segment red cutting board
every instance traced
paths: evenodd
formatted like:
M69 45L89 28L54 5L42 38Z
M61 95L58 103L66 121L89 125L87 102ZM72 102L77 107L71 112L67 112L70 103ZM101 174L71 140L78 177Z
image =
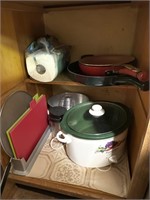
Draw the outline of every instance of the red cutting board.
M31 101L30 106L30 110L25 116L22 120L19 121L16 125L9 133L11 139L16 155L16 157L20 159L23 158L27 161L32 152L39 140L43 134L48 125L47 105L46 99L47 98L43 95L37 102L34 100Z

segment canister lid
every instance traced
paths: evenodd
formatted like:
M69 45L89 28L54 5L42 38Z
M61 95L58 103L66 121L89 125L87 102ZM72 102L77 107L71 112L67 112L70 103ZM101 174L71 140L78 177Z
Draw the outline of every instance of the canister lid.
M62 120L63 116L67 110L66 109L66 108L60 106L56 106L54 107L50 107L49 112L50 119L51 121L60 122Z
M125 105L118 103L109 102L101 101L102 102L97 102L95 103L91 102L87 102L76 105L66 112L60 125L63 131L76 137L86 139L102 139L111 137L115 136L119 134L128 128L129 124L130 113L129 109ZM96 111L96 116L91 115L92 112L89 111L97 107L100 111L100 115L98 115L98 111Z

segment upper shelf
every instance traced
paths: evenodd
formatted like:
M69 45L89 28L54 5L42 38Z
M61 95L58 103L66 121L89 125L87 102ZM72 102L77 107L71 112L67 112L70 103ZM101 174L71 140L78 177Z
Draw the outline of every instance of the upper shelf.
M84 86L86 85L76 82L72 81L68 76L67 73L63 73L61 74L57 77L51 82L41 82L28 78L25 80L25 83L40 84L56 85L61 85L76 86Z
M40 82L29 78L24 81L27 83L42 84L57 85L66 85L73 86L77 86L81 85L84 86L84 85L77 82L72 81L69 77L67 72L64 72L62 73L58 76L51 82Z
M72 86L84 86L82 87L87 86L85 87L89 86L90 88L90 85L80 84L82 83L76 82L71 79L70 78L68 74L68 72L64 72L60 74L52 81L50 82L41 82L34 80L30 78L27 78L25 81L25 83L34 84L39 84L54 85ZM111 86L92 86L94 87L98 87L100 88L105 87L118 88L118 87L122 89L124 88L127 89L127 88L131 89L136 88L135 86L131 85L115 85Z

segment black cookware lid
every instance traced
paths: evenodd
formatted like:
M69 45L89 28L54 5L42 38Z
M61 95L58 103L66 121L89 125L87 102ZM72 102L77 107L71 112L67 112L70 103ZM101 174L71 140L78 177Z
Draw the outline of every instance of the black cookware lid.
M55 107L50 107L49 112L50 112L49 117L50 115L50 120L54 121L55 122L60 122L62 120L63 116L67 110L66 108L59 106L53 106Z

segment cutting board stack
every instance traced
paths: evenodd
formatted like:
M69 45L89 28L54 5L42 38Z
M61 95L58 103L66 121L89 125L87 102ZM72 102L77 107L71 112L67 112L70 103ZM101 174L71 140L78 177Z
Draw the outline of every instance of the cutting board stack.
M45 95L38 96L38 94L36 94L31 101L29 107L6 132L13 155L15 159L20 159L24 158L27 161L32 153L37 144L48 126L47 102ZM17 102L20 103L22 102Z

